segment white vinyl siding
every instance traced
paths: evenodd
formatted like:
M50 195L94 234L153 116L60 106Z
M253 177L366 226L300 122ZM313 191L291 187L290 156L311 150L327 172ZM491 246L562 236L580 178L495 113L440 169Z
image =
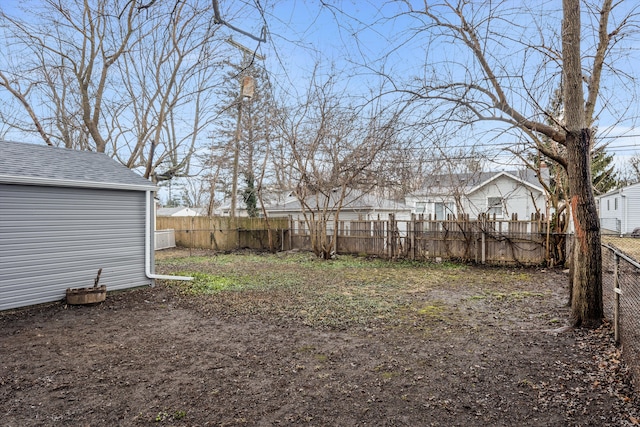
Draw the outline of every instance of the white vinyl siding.
M64 299L66 288L91 287L98 269L103 268L100 284L106 285L108 291L151 284L151 280L146 277L144 270L145 244L145 192L63 187L46 187L23 185L0 184L0 294L0 310Z
M465 212L469 213L472 218L476 218L480 215L484 213L491 215L495 212L497 217L506 218L516 214L521 221L529 218L538 211L544 213L546 209L546 202L544 194L540 191L526 185L507 176L503 176L496 179L469 195L463 201L463 207ZM501 205L497 204L500 199Z

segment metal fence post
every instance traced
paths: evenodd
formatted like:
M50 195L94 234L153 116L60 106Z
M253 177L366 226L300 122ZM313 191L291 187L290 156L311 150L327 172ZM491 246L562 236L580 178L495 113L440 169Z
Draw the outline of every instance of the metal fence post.
M411 259L415 261L416 253L415 245L416 243L416 216L412 212L411 216L411 220L408 224L408 231L410 237L411 251Z
M614 258L614 299L614 337L616 345L620 344L620 296L622 292L620 287L619 274L619 268L620 258L616 252L613 252Z

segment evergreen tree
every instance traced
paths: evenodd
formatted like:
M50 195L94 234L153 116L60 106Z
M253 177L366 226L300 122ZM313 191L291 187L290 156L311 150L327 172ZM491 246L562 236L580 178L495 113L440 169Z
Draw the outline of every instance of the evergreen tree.
M592 151L592 160L591 167L593 188L595 195L599 195L604 194L616 187L618 182L617 175L613 161L614 159L613 155L606 152L606 145L603 145L596 148Z
M259 210L257 204L257 197L254 183L255 181L254 177L249 173L244 173L246 187L242 193L243 200L245 204L248 216L253 218L259 216Z

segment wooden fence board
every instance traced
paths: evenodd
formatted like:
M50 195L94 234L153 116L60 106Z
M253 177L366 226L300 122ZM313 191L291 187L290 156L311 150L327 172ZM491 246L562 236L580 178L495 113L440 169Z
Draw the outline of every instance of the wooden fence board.
M445 220L434 220L420 216L402 222L390 215L389 219L342 221L338 222L336 247L339 254L352 254L390 258L405 258L421 260L450 259L510 265L540 265L546 262L549 251L546 244L558 246L564 236L548 236L544 217L535 217L530 220L504 219L485 217L473 221L465 217L457 219L450 217ZM176 246L213 249L223 251L247 248L262 250L269 249L269 241L271 236L272 250L311 249L311 238L308 225L298 219L277 218L269 220L268 226L264 219L217 217L157 217L156 229L175 229ZM335 231L329 230L330 235Z
M447 220L433 220L420 217L407 221L398 221L392 216L387 220L360 220L342 224L338 229L338 253L346 253L393 258L430 259L438 258L482 262L494 264L521 265L539 265L545 263L547 251L545 237L546 229L543 219L539 217L521 221L516 218L507 219L483 218L476 220L448 218Z
M287 218L270 219L268 225L265 220L258 218L203 217L156 217L156 230L175 229L176 246L209 249L221 251L229 251L244 248L260 250L269 249L269 234L271 234L272 249L279 250L288 245L284 235L288 233L289 222Z

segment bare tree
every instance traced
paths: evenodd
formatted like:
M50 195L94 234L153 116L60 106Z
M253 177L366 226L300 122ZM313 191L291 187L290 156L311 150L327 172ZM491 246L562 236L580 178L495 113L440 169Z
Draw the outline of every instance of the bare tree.
M20 102L33 122L33 124L40 135L46 144L52 146L54 145L46 131L38 116L33 109L27 99L29 88L23 91L18 82L11 82L5 73L0 69L0 86L4 87L14 98ZM8 121L3 116L5 124Z
M640 154L636 153L628 159L627 163L623 167L621 174L622 175L619 184L623 186L635 184L640 182Z
M220 65L229 49L222 49L224 37L217 34L222 25L214 23L211 0L145 2L134 0L73 0L66 2L45 0L31 5L28 19L23 15L9 16L0 9L0 25L3 43L10 48L0 51L6 65L0 69L0 88L18 108L0 112L14 131L37 133L46 144L107 153L129 167L141 169L146 177L165 179L188 175L191 157L201 142L200 134L216 116L216 94L214 89L222 76Z
M573 250L572 271L572 296L571 300L572 314L576 325L594 326L599 325L603 316L602 285L602 260L599 221L592 187L590 150L593 143L591 125L593 121L592 114L587 120L587 112L593 113L597 92L590 93L585 106L582 77L581 50L581 13L579 0L563 0L564 19L563 24L562 53L564 77L564 91L566 124L564 141L566 145L567 155L564 164L566 166L575 228L575 242ZM609 43L607 21L611 8L611 1L606 0L603 5L601 27L603 39L598 52L602 58L591 77L596 80L595 87L598 88L599 75L604 59L604 54Z
M140 41L135 49L131 49L121 62L118 73L124 89L115 110L111 112L113 132L113 152L121 162L131 168L144 167L146 177L154 176L159 180L188 176L191 157L196 150L200 134L217 116L214 92L221 80L222 52L222 40L216 39L216 27L211 24L208 14L209 2L179 2L169 7L160 5L154 6L152 12L136 31L136 36Z
M104 152L107 144L101 125L106 92L111 82L109 70L134 42L131 38L135 26L136 2L112 2L102 1L92 5L87 2L77 1L61 3L51 0L46 0L39 11L34 11L31 20L14 18L0 12L0 20L13 49L8 51L19 55L29 54L21 64L21 68L16 67L12 70L2 70L3 85L22 105L29 115L40 135L46 143L53 144L50 134L57 128L62 130L62 140L67 147L74 144L64 132L70 125L69 117L80 116L85 133L93 140L92 148L99 152ZM36 112L34 105L39 96L51 99L50 109L42 115ZM46 121L53 122L47 130L42 123ZM42 87L43 91L37 91L38 87ZM65 102L71 97L71 103Z
M292 185L293 193L299 202L306 223L311 233L311 244L315 255L327 259L335 250L335 234L341 210L348 203L369 192L378 185L383 168L388 167L381 159L385 152L392 147L396 140L397 130L395 126L398 112L388 112L380 105L372 105L366 110L349 105L347 99L340 96L336 76L331 76L323 80L314 78L305 96L299 104L285 111L279 124L282 144L277 151L279 155L276 161L283 167L280 171L284 180Z
M635 10L621 10L615 21L610 21L614 7L611 0L603 0L599 7L588 1L583 11L580 0L564 0L562 19L556 18L557 29L550 34L551 15L539 16L542 9L533 11L506 1L473 2L464 0L444 1L416 6L409 2L401 2L403 11L392 18L411 28L410 37L425 37L427 57L423 78L413 80L420 83L401 86L396 78L388 77L394 93L406 93L410 102L424 102L432 115L438 113L439 123L458 123L463 126L493 122L496 133L511 133L534 144L536 150L552 159L566 169L576 238L573 262L572 287L572 317L575 325L592 326L600 323L602 316L601 274L599 228L591 184L590 153L593 146L592 131L604 105L612 107L612 103L600 103L602 73L607 72L624 82L624 75L607 66L615 61L617 43L624 39L626 29L635 17ZM562 79L564 88L564 123L546 121L555 118L540 105L558 85ZM565 148L565 153L556 152L542 142L543 136ZM581 14L587 14L596 26L583 28L580 23ZM430 52L437 48L446 42L447 50L435 60ZM591 29L593 33L581 34L581 30ZM587 46L580 41L593 42Z

